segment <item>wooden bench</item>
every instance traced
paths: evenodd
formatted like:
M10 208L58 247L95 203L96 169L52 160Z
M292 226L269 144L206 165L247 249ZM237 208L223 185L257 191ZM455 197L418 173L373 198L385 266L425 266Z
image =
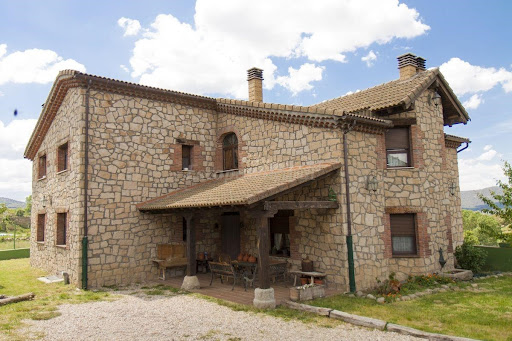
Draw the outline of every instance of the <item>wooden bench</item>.
M271 261L269 268L269 274L270 278L272 278L274 284L277 278L282 276L284 281L286 279L287 271L287 262L278 262L272 263Z
M324 280L324 283L327 288L327 283L326 278L327 274L319 272L306 272L295 270L294 271L290 271L290 274L294 275L294 282L293 286L296 286L297 278L299 276L303 276L310 277L310 283L313 284L315 278L319 278Z
M214 277L216 275L220 277L221 283L223 283L223 277L233 278L233 283L232 290L234 290L234 287L238 276L232 264L223 262L209 262L209 265L211 273L211 279L210 286L212 285Z
M186 246L181 244L174 245L170 244L157 244L157 258L152 259L153 263L157 264L159 271L159 278L165 281L166 269L168 268L183 267L187 267Z

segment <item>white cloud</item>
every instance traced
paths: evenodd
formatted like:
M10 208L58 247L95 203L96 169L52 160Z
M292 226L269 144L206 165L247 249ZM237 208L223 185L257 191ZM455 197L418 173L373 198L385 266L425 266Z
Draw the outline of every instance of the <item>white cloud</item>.
M477 109L480 105L480 104L484 102L481 94L473 94L468 100L463 103L463 106L467 109Z
M377 58L377 55L371 50L367 55L362 57L361 60L366 63L367 66L369 67L373 66L375 60L376 62Z
M31 175L32 173L31 162L23 158L23 153L26 146L37 121L34 119L16 119L6 125L0 120L0 196L19 200L23 200L31 193Z
M141 29L141 25L139 21L123 17L121 17L117 22L120 27L124 29L124 36L134 36L138 34Z
M122 70L128 73L131 71L124 65L122 64L121 63L120 67Z
M322 79L322 73L325 67L317 67L315 64L306 63L301 65L299 69L295 69L292 67L288 67L289 76L281 76L277 77L276 82L291 91L294 96L300 92L306 90L310 90L314 87L311 84L312 81L318 81Z
M43 84L53 82L59 71L66 69L72 69L85 72L85 66L72 59L64 59L55 52L51 50L34 49L30 49L23 51L17 51L7 54L7 45L3 44L0 47L0 85L10 82L15 83L38 83Z
M4 96L4 94L1 90L0 93L0 97Z
M497 69L493 67L485 68L487 67L476 66L469 63L458 58L452 58L447 62L443 64L439 67L452 88L457 95L489 91L497 85L501 85L505 92L512 92L512 72L508 71L504 68Z
M496 160L496 157L501 157L501 154L497 153L492 147L492 145L487 145L483 148L484 152L475 158L460 158L459 160L460 184L461 190L472 190L479 189L496 185L496 180L505 180L502 169L502 163Z
M133 77L140 77L140 83L195 93L223 94L243 98L247 97L246 70L254 66L264 68L265 88L270 89L277 84L286 86L291 92L309 88L310 81L318 79L321 67L312 63L307 67L303 66L295 73L287 76L279 71L271 58L284 58L290 60L301 58L317 63L328 60L346 62L346 54L374 44L385 44L396 38L412 38L425 33L430 28L422 22L417 11L393 0L336 1L317 2L312 0L257 1L223 0L217 1L197 0L193 24L182 23L175 16L160 14L150 26L135 43L130 63ZM279 23L278 27L268 23ZM309 69L309 79L305 76Z

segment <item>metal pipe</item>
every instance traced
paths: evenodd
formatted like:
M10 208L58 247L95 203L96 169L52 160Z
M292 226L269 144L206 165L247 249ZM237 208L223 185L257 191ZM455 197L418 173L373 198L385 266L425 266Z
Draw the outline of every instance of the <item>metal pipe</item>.
M84 235L82 241L82 289L87 289L88 275L88 173L89 159L88 155L89 149L89 107L90 89L92 81L88 79L85 97L85 133L84 156L84 195L83 199L84 201L83 205L84 227Z
M350 193L349 194L350 187L350 183L348 165L348 148L347 135L354 127L357 123L355 119L350 123L346 122L346 116L342 116L340 120L341 120L340 125L343 131L344 164L345 180L346 207L347 227L347 234L346 238L348 262L349 282L350 292L356 292L355 274L354 255L353 251L352 228L351 208Z
M467 142L463 142L466 144L465 147L461 148L462 149L457 150L457 153L459 153L468 148L469 147L469 143Z

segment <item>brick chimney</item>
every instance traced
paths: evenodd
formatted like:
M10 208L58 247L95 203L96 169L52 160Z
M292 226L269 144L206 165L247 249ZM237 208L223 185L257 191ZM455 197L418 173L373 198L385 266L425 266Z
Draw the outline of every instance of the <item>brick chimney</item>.
M407 53L397 57L398 63L398 67L400 76L400 80L408 79L409 78L420 72L425 71L425 64L426 60L411 53Z
M263 102L262 86L263 76L263 70L258 68L253 67L247 71L247 75L249 96L249 101Z

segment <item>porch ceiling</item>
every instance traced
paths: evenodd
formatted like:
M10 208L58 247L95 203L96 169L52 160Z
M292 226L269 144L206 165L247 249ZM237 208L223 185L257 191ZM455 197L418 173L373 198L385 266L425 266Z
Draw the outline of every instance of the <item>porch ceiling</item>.
M164 196L140 203L136 207L141 211L156 211L173 209L230 206L239 206L250 205L323 176L340 168L341 163L322 163L320 164L310 165L243 175L236 177L210 180L193 186L172 192Z

